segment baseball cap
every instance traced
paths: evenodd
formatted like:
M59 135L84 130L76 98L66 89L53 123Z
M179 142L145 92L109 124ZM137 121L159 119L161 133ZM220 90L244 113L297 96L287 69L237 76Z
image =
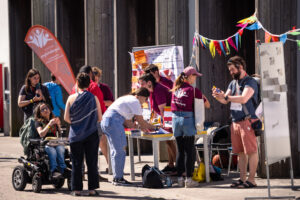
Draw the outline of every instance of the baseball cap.
M202 74L198 72L197 71L194 67L190 66L186 67L183 71L186 76L194 75L198 76L202 76Z

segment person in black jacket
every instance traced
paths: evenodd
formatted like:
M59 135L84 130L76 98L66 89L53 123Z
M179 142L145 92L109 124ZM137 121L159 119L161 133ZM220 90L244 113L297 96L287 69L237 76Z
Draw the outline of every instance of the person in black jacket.
M22 87L19 93L18 102L18 106L23 109L24 115L24 121L33 115L33 110L36 105L41 102L45 102L53 109L51 98L48 91L47 87L42 85L41 77L39 71L36 69L30 69L26 76L25 80L25 84Z

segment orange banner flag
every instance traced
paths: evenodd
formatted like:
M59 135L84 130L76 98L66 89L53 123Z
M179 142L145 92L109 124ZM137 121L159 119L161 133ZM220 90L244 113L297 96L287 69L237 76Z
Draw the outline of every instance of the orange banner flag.
M44 64L55 76L59 80L61 84L70 95L72 89L75 84L75 78L72 69L64 51L62 47L56 37L46 28L40 25L35 25L29 29L25 38L25 42L36 54Z

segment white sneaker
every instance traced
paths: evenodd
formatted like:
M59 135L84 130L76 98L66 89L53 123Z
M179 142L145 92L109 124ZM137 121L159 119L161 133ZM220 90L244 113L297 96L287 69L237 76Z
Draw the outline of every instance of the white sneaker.
M191 176L190 178L187 178L185 182L185 186L186 188L190 188L199 186L199 183L196 181L192 180Z
M185 186L185 182L183 177L178 177L178 186L180 187L184 187Z

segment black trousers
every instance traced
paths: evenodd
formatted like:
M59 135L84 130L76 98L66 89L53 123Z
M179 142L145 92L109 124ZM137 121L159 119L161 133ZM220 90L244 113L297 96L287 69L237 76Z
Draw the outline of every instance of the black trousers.
M97 163L98 163L98 156L99 140L98 131L95 131L95 132L86 138L82 141L71 143L70 144L72 160L72 179L71 184L73 192L75 190L80 191L83 189L82 174L82 167L84 155L85 155L86 159L86 163L88 170L88 188L89 190L93 190L97 188L99 188L99 179Z
M195 136L178 136L180 137L176 137L176 139L178 151L176 162L177 173L178 177L182 176L183 172L186 172L186 177L192 177L194 170L195 157L196 155L194 143L195 139Z

